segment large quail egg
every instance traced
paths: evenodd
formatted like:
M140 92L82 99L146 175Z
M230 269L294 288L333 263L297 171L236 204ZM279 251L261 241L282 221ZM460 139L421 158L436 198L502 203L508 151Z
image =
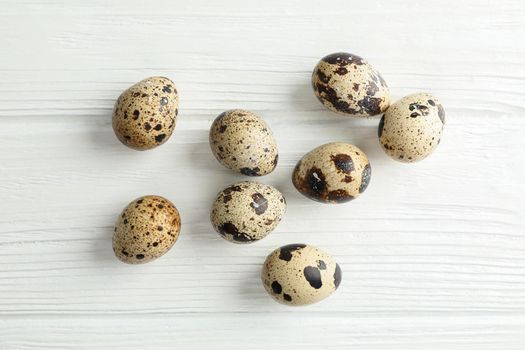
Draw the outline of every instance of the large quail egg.
M170 79L163 77L150 77L139 82L127 89L120 95L115 104L113 111L113 120L112 122L114 131L119 140L125 145L136 150L146 150L154 148L166 142L172 134L175 127L179 100L178 93L174 83Z
M342 275L341 269L332 256L313 246L302 244L289 244L273 251L266 259L261 273L261 277L265 290L277 301L283 304L296 306L312 304L321 301L333 293L339 286L341 281Z
M384 151L391 157L396 160L403 162L415 162L424 159L432 153L440 142L445 122L445 112L443 106L435 96L427 93L416 93L402 98L390 106L380 121L378 132L379 141Z
M278 157L277 146L273 134L266 122L254 113L244 110L236 109L221 113L214 121L210 129L209 140L212 151L217 160L226 167L232 170L248 176L258 176L265 175L273 171L277 165Z
M273 231L281 220L286 210L286 202L284 197L281 192L272 186L250 181L246 181L231 185L219 192L212 208L211 215L211 221L214 228L222 237L231 242L236 243L252 243L261 239Z
M156 259L165 254L174 244L178 238L181 226L181 220L177 208L168 200L159 196L150 195L134 199L121 213L118 218L114 229L113 242L113 250L118 259L129 264L142 264Z
M342 52L338 52L329 55L321 59L314 69L312 76L312 83L315 94L325 107L336 113L356 117L369 117L383 113L388 107L390 103L390 92L386 83L380 74L366 61L362 58L353 54Z
M318 147L308 153L297 163L292 176L293 183L297 190L307 197L313 200L326 203L342 203L347 202L359 196L368 186L371 176L371 168L366 154L356 146L347 143L339 142L333 142Z

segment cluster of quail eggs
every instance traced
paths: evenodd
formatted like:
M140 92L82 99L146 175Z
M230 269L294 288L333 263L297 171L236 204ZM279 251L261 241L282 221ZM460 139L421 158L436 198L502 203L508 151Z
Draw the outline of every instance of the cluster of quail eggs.
M316 96L327 109L342 115L363 118L382 115L378 128L379 143L388 156L402 162L417 162L429 156L439 144L445 121L444 109L438 99L429 93L414 93L391 104L389 89L383 77L364 59L356 55L341 52L328 55L320 60L312 73L312 86ZM267 256L262 269L261 278L264 288L276 301L288 305L308 305L324 299L338 288L342 277L341 269L332 256L316 247L304 244L289 244L276 249ZM360 196L368 187L371 177L371 164L365 152L356 146L345 142L332 142L318 146L307 153L297 162L292 175L292 184L302 194L312 200L324 203L346 203ZM179 99L174 82L164 77L151 77L139 82L123 92L116 102L113 112L113 128L118 138L124 145L137 150L148 150L165 143L173 133L176 123ZM226 241L238 244L249 244L259 241L275 230L286 211L286 199L277 188L257 181L243 181L228 185L218 193L211 209L210 219L213 229ZM276 168L278 161L277 144L269 125L261 117L250 111L239 109L232 109L219 114L212 123L209 134L210 148L217 161L226 168L249 177L257 177L269 174ZM164 197L150 195L133 200L119 215L114 229L113 249L117 259L130 264L146 263L162 256L175 244L181 230L181 219L176 206Z

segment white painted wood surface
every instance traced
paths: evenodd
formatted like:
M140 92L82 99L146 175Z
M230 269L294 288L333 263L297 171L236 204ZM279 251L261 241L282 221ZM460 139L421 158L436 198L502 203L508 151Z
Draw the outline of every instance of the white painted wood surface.
M418 349L525 350L525 217L523 213L525 188L525 3L521 1L328 1L181 1L57 1L13 0L0 3L0 349L344 349ZM376 134L377 120L349 120L328 112L315 100L309 85L310 71L321 56L341 49L362 55L381 71L396 98L420 90L436 93L448 110L444 138L434 155L421 163L409 165L394 162L380 151ZM281 160L275 172L259 180L279 187L289 200L288 214L275 232L255 245L232 246L214 233L208 221L209 208L217 190L241 178L216 163L207 146L207 130L217 113L237 106L258 112L269 122L278 140ZM334 254L345 272L339 292L320 304L304 308L287 308L273 302L262 290L258 276L263 259L274 247L293 242L313 243ZM182 96L178 127L168 143L154 151L136 152L121 146L113 134L109 120L113 103L123 89L149 75L167 75L175 81ZM294 190L290 180L293 165L305 152L322 143L337 140L352 142L366 151L374 168L371 185L363 196L347 205L329 206L308 201ZM127 266L115 260L111 248L111 230L116 216L131 199L146 194L162 194L175 202L181 212L184 230L171 252L156 262L142 266Z

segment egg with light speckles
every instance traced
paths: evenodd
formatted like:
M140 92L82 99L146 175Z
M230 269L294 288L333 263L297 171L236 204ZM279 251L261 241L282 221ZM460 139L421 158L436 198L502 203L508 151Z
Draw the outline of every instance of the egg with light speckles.
M383 113L388 107L390 103L390 91L383 77L369 63L359 56L350 53L342 52L331 54L321 59L314 69L312 76L312 85L316 96L323 104L326 107L332 111L343 115L355 117L370 117Z
M179 213L176 207L168 200L160 196L151 195L138 198L130 203L128 205L119 216L114 229L113 242L113 249L116 256L119 260L129 264L141 264L149 262L158 258L170 250L175 243L179 235L181 227L181 221Z
M362 150L355 146L347 143L339 142L334 142L319 146L305 155L297 164L292 175L292 181L297 190L305 196L313 200L325 203L344 203L354 199L364 192L368 186L371 178L371 167L368 159L366 155Z
M232 170L248 176L261 176L271 173L276 167L278 160L278 152L276 142L271 130L265 121L255 114L249 111L238 109L223 112L215 119L211 127L209 135L209 141L211 149L216 159L224 166Z
M281 220L286 210L286 201L281 192L272 186L252 181L245 181L237 183L231 185L219 192L213 204L211 212L211 221L214 228L223 238L231 242L242 244L255 242L265 237L274 230Z
M261 274L263 285L272 298L282 304L294 306L308 305L321 301L333 293L339 287L342 277L342 271L332 256L314 246L302 244L289 244L273 251L266 259Z
M172 134L175 128L178 111L179 98L177 90L174 83L170 79L163 77L150 77L139 82L127 89L120 95L115 104L113 111L112 125L117 138L125 145L136 150L146 150L154 148L166 142Z
M414 162L422 160L431 154L436 148L441 141L445 120L445 112L443 106L436 97L428 93L416 93L411 95L406 96L392 104L380 121L378 131L379 141L383 150L392 158L401 162Z

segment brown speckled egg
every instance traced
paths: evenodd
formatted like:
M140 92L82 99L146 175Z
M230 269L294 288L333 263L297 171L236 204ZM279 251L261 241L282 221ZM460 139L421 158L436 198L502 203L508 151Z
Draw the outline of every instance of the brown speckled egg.
M384 151L391 157L396 160L403 162L415 162L423 159L432 153L440 142L445 121L445 112L443 107L437 98L430 94L426 93L416 93L402 98L390 106L380 121L378 132L379 141Z
M297 190L307 197L313 200L326 203L342 203L347 202L359 196L368 186L371 176L371 166L365 153L357 147L347 143L337 142L322 145L309 152L297 163L292 176L293 183Z
M264 120L253 113L245 110L236 109L221 113L214 121L211 127L209 137L210 146L215 157L221 164L230 169L248 176L258 176L265 175L273 171L277 165L278 157L277 145L270 129Z
M178 238L181 226L181 221L177 208L168 200L159 196L150 195L139 198L131 202L122 212L118 218L115 226L113 238L113 250L118 259L129 264L140 264L149 262L158 258L167 252L174 244Z
M362 57L348 53L340 52L331 54L321 59L314 69L312 76L312 83L315 94L325 107L336 113L356 117L369 117L383 113L388 107L390 103L390 92L386 83L380 74L368 63Z
M133 149L140 150L146 150L154 148L166 142L172 134L176 124L176 119L178 111L179 96L174 83L170 79L163 77L150 77L139 82L124 91L119 97L114 106L112 123L114 131L119 140L125 145Z
M281 220L286 210L286 202L282 193L275 188L271 186L251 181L246 181L231 185L218 193L217 197L212 207L211 216L211 221L214 228L222 237L231 242L236 243L252 243L263 238L273 231Z
M261 277L265 290L277 301L283 304L296 306L312 304L321 301L333 293L338 287L341 281L342 275L341 269L332 256L313 246L302 244L289 244L273 251L266 259L261 273Z

